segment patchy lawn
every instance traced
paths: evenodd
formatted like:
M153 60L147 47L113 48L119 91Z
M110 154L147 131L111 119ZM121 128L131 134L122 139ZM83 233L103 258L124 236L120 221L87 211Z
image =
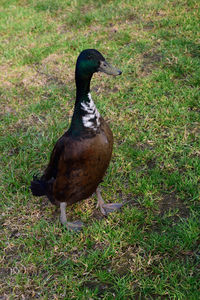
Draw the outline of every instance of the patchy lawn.
M78 1L56 0L2 0L0 6L0 67L1 135L0 139L1 157L1 226L0 296L2 300L13 299L200 299L200 223L199 194L200 172L200 99L199 95L200 71L199 1L172 1L152 0L134 1L122 0L106 1L82 0ZM96 48L124 72L121 77L113 78L96 73L92 82L92 94L99 111L109 123L115 138L113 157L102 185L102 195L107 202L127 201L126 207L104 219L95 207L96 201L95 196L69 208L66 213L70 220L81 219L86 225L80 234L68 232L59 222L59 212L44 198L36 198L31 195L29 187L33 174L43 172L54 144L68 127L72 116L75 95L74 71L77 55L85 48Z

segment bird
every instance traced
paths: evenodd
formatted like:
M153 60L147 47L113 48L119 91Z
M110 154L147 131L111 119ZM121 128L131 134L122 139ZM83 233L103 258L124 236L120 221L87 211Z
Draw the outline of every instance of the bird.
M101 183L110 162L113 148L113 135L109 126L100 114L95 105L92 99L90 91L90 84L93 74L97 72L102 72L110 75L117 76L123 74L120 70L110 64L98 50L94 49L85 49L79 55L77 59L75 71L76 95L74 110L69 129L58 140L55 145L51 154L49 163L43 174L40 178L34 176L30 186L32 194L39 197L44 195L49 199L51 203L59 207L60 205L60 222L70 230L80 231L84 224L80 221L68 222L66 214L66 207L85 199L89 198L95 191L97 196L97 208L100 208L101 213L105 216L110 213L121 208L123 203L105 203L101 195L99 184Z

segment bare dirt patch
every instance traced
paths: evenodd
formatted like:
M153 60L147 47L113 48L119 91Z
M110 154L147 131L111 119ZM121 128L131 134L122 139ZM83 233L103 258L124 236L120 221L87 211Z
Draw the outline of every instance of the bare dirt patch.
M147 22L147 23L143 25L143 29L146 31L150 31L153 30L154 26L154 23L151 21Z
M43 60L41 65L38 69L37 72L42 75L46 77L47 83L53 83L53 82L59 85L64 85L67 83L73 82L74 80L74 69L71 68L67 62L63 64L63 60L70 60L63 54L51 54Z
M150 74L151 74L152 70L154 70L158 65L161 61L162 60L162 56L161 53L157 52L146 52L148 53L144 53L142 58L141 73L142 76L146 76Z
M43 74L39 74L33 67L28 66L24 66L22 71L21 69L21 72L20 77L22 78L21 81L23 84L25 88L27 88L31 86L36 87L47 85L46 84L47 81L46 78Z
M12 68L10 64L4 64L0 66L0 71L1 77L0 82L0 86L3 85L1 86L6 87L8 88L12 86L12 84L9 79L9 78L12 74L11 69L12 71Z
M0 73L2 74L0 82L0 85L5 88L6 87L11 88L15 86L24 87L26 90L30 87L39 87L51 84L60 85L62 86L74 80L74 70L71 69L67 62L63 63L65 56L64 54L51 54L42 61L41 65L37 66L35 65L31 65L18 66L15 68L9 65L0 66Z
M10 276L10 269L8 268L2 268L1 266L0 271L0 279L6 279L4 278Z
M183 202L182 200L177 197L175 192L168 194L163 194L162 199L159 203L158 205L159 207L160 215L162 216L166 213L167 213L171 210L176 210L178 211L176 215L175 220L180 218L181 217L185 218L189 216L189 210Z
M46 83L46 77L38 73L32 66L26 66L28 65L22 66L16 66L18 67L14 68L11 66L5 66L5 65L0 68L1 75L2 73L3 75L0 82L4 88L5 86L10 88L21 84L26 88L30 86L36 87L45 85Z
M122 251L124 252L122 254L120 251L119 256L113 257L111 268L121 276L123 276L129 273L130 272L136 273L138 271L142 269L144 273L147 273L150 267L161 259L159 255L152 256L151 254L146 253L144 249L136 245L134 246L130 246Z
M91 290L95 290L98 289L98 294L96 294L100 297L104 295L103 294L109 290L110 292L114 292L114 288L112 288L112 284L108 283L102 283L98 281L93 280L93 281L91 280L89 281L85 281L82 286L86 288Z

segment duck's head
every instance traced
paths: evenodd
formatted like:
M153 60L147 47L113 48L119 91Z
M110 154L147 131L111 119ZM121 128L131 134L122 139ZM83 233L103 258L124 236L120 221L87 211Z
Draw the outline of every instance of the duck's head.
M121 74L122 72L118 69L110 65L105 59L101 53L94 49L86 49L81 52L77 60L76 67L76 73L84 77L91 77L93 73L98 72L103 72L109 75L113 75L116 76Z

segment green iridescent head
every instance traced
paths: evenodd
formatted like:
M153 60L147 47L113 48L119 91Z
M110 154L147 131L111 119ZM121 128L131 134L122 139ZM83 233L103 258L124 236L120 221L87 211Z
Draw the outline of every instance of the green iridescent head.
M121 74L122 72L118 69L110 65L105 59L102 55L101 53L94 49L86 49L81 52L77 60L76 67L76 75L86 76L92 76L93 73L98 72L103 72L109 75L111 75L116 76Z

